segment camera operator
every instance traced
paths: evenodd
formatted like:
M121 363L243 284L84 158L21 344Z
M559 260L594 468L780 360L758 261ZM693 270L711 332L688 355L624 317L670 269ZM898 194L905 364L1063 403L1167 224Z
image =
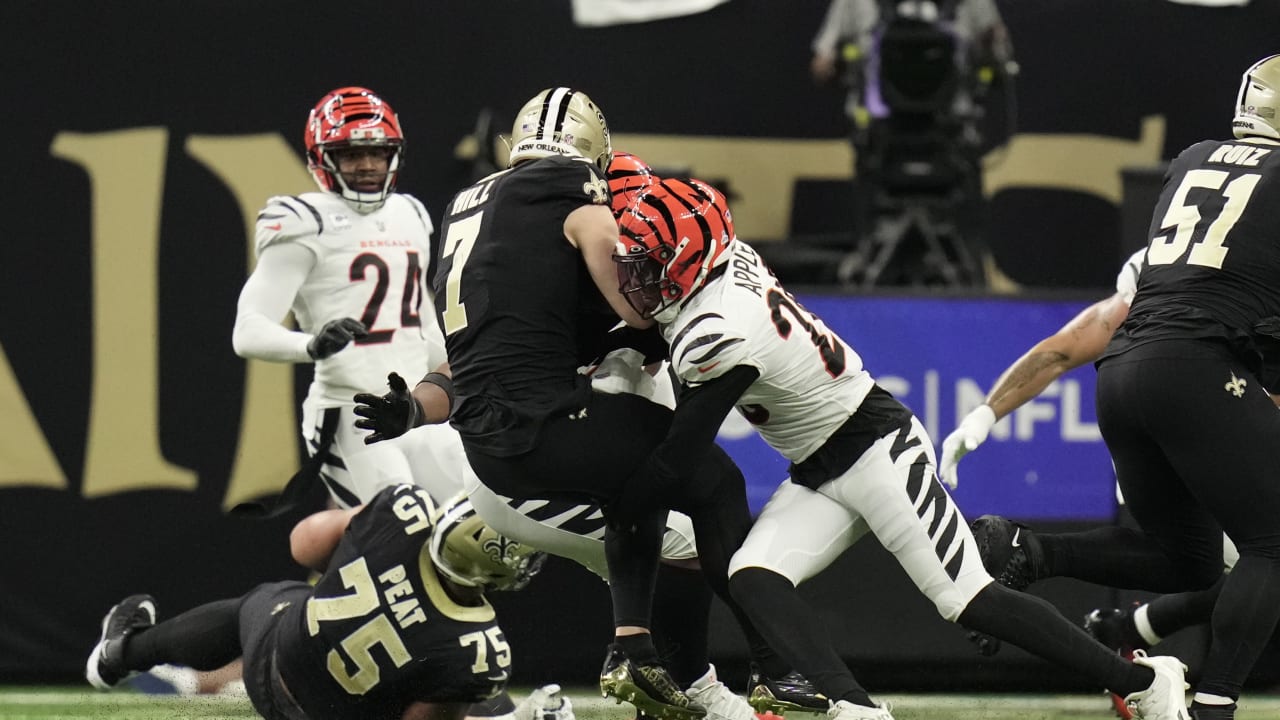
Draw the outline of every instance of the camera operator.
M832 0L822 25L812 44L811 74L820 84L839 80L847 89L845 111L851 123L851 138L855 152L855 216L862 247L868 235L875 235L885 205L884 196L915 192L911 177L906 178L909 187L901 188L902 170L909 166L934 167L919 178L920 189L931 183L961 198L946 219L964 230L964 244L976 250L985 246L977 240L981 199L980 154L981 134L977 126L990 85L1013 72L1012 52L1006 29L994 0ZM976 261L967 275L982 275ZM981 284L978 277L970 277L970 284ZM985 249L973 255L985 256Z

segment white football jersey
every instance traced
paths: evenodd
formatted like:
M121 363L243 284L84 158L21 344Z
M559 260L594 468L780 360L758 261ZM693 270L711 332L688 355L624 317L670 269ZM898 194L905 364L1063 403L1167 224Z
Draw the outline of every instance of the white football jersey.
M314 335L330 320L348 317L363 321L370 334L317 363L310 394L321 406L350 405L355 392L385 392L388 372L398 371L411 383L445 359L443 344L425 277L431 257L432 222L420 201L401 193L391 194L382 208L364 215L354 211L336 194L315 192L294 196L273 196L257 217L255 241L257 252L279 243L299 243L315 254L316 263L294 299L292 311L300 329Z
M1142 269L1146 263L1146 248L1144 247L1134 252L1126 261L1117 276L1116 283L1116 292L1122 296L1126 305L1131 305L1137 290L1138 278Z
M692 388L743 364L757 368L761 374L741 398L737 408L771 446L793 462L802 462L815 451L855 412L875 383L863 366L860 357L818 318L800 305L781 285L749 245L737 239L731 245L731 257L725 273L687 301L675 321L661 328L670 346L671 365L682 382Z

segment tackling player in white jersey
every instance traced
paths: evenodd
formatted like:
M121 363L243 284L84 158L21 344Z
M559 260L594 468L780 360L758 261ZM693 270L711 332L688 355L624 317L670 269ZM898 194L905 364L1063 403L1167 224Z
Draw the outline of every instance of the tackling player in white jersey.
M638 313L657 320L669 342L671 363L681 384L670 433L639 472L656 478L645 494L625 498L641 514L646 504L655 504L710 447L725 416L736 406L774 448L791 460L791 472L764 509L730 565L730 591L772 647L834 702L828 714L838 720L892 720L888 706L873 702L831 646L828 629L821 627L795 589L869 532L874 533L944 618L1007 640L1126 696L1146 719L1186 720L1184 668L1176 659L1139 655L1130 663L1092 639L1044 601L1000 586L986 573L964 518L936 477L932 442L910 411L875 383L854 351L783 288L752 248L736 239L724 195L702 182L665 180L637 198L620 220L621 235L616 256L621 290Z

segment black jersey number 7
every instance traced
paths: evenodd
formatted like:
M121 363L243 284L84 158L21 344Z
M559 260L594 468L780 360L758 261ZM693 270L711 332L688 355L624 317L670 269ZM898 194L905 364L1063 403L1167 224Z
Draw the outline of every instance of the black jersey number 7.
M1220 269L1230 249L1225 244L1227 236L1243 213L1261 177L1258 173L1243 174L1227 183L1228 171L1196 169L1188 172L1176 190L1160 225L1162 234L1151 239L1147 253L1147 264L1152 265L1172 264L1179 261L1190 246L1185 262L1189 264ZM1202 238L1192 243L1197 228L1204 219L1198 206L1187 202L1188 195L1194 188L1220 191L1225 201L1217 215L1207 227ZM1171 235L1166 232L1175 229Z

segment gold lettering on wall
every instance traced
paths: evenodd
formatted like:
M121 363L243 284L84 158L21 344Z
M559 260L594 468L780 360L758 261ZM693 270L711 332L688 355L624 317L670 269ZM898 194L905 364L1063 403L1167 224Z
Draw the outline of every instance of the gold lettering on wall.
M93 333L92 384L82 494L88 498L140 489L196 489L197 473L165 461L159 444L158 303L158 251L165 159L168 134L165 128L137 128L89 134L62 132L55 137L50 150L54 156L81 165L90 177L92 192Z
M63 489L68 488L68 482L33 414L2 347L0 347L0 416L5 417L5 429L0 434L0 488L24 486Z
M242 502L278 492L298 468L298 429L292 365L250 359L246 364L245 385L241 408L241 421L236 453L223 504L224 510ZM303 163L280 135L274 134L230 136L192 136L186 143L186 152L208 167L233 193L245 222L246 253L251 267L254 260L253 228L256 215L271 195L300 193L314 188Z
M1162 115L1143 118L1138 140L1095 135L1075 134L1017 134L1006 147L992 151L984 160L984 195L990 197L1001 190L1016 187L1067 190L1095 195L1119 206L1122 200L1122 170L1128 167L1150 167L1161 160L1165 138L1165 119Z

